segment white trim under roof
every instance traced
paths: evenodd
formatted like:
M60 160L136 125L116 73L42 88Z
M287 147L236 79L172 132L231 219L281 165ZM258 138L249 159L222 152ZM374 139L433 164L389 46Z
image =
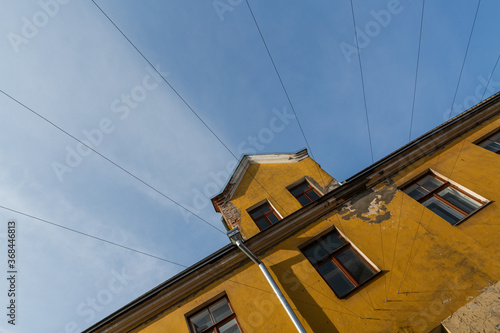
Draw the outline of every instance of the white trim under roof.
M233 196L236 190L239 186L250 164L260 164L295 163L303 160L309 156L306 148L296 153L290 154L272 154L250 155L244 155L239 163L225 187L223 191L219 194L213 197L212 201L216 198L225 193L226 193L226 200L230 200Z

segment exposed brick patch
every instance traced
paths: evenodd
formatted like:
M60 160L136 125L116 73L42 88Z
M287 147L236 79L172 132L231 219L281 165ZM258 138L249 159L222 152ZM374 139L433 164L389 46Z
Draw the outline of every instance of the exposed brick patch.
M229 224L233 228L240 225L241 219L241 214L237 207L231 202L227 202L225 203L220 205L221 212L224 217Z

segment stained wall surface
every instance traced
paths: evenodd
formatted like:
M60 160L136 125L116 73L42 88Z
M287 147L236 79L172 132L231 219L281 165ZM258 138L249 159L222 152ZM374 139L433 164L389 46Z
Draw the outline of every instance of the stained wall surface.
M472 130L431 154L421 159L352 198L346 203L265 251L257 254L269 269L308 332L428 332L481 293L483 289L500 281L500 268L498 262L500 226L500 156L474 144L478 139L500 127L500 118L496 117ZM225 293L233 307L243 332L293 332L294 328L257 266L248 260L237 269L220 275L216 281L207 281L204 287L190 294L146 323L136 328L136 332L189 332L185 315ZM380 270L376 276L343 299L339 299L298 248L328 230L335 228ZM302 207L286 190L286 186L307 174L319 183L326 184L327 178L321 179L314 161L307 159L301 162L278 165L251 165L249 169L266 188L267 194L252 177L245 177L233 198L233 203L242 212L241 227L246 238L258 237L259 230L244 210L266 198L283 217ZM400 190L400 186L431 169L485 198L491 202L458 225L453 226Z

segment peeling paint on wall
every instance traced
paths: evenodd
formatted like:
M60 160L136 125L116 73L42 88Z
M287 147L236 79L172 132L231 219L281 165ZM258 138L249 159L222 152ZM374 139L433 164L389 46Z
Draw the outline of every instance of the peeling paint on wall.
M388 220L392 217L392 213L388 210L387 206L393 199L398 188L391 181L385 183L383 187L369 189L361 193L345 204L340 213L340 214L344 220L349 220L352 218L357 218L367 222L370 224L375 223L381 223L384 221Z

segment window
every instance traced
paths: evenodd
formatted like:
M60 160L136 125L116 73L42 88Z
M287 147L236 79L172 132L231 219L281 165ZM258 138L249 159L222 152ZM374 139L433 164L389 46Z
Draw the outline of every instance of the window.
M403 191L407 194L444 219L452 225L456 224L468 216L487 203L487 200L479 196L457 184L437 175L432 172L430 172L404 187Z
M289 190L296 199L300 202L302 206L305 206L310 203L320 198L320 194L314 189L311 186L307 181L305 181L300 184L290 189Z
M478 143L478 145L486 149L496 153L500 155L500 131L497 131L497 132L485 139Z
M226 296L224 298L217 300L188 318L191 333L201 333L199 332L208 333L240 333L241 331L234 312L231 307Z
M358 253L354 247L335 230L311 243L302 249L303 253L324 279L338 297L342 298L378 273L379 270L370 264Z
M250 211L249 212L250 215L261 231L275 223L279 221L280 219L276 213L268 202L265 203Z

